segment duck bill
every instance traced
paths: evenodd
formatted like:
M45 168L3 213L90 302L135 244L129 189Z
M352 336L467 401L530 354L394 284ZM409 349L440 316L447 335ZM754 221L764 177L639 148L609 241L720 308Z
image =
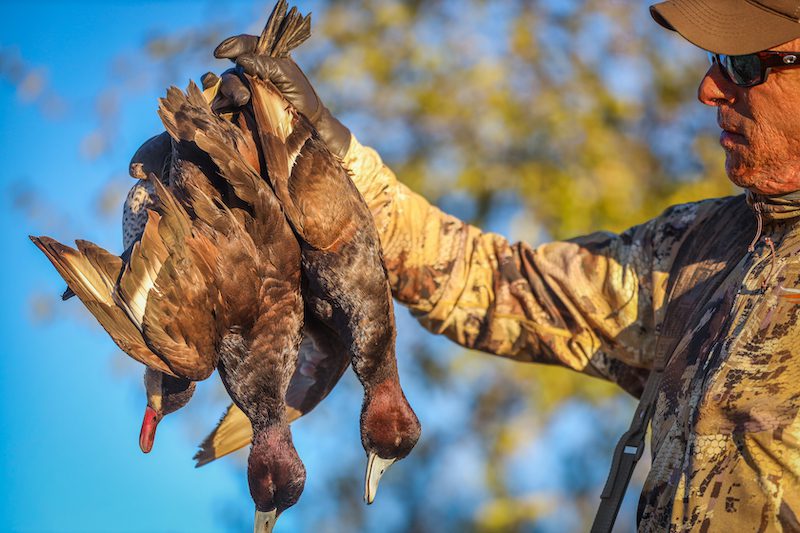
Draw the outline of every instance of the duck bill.
M254 533L271 533L277 519L277 510L273 510L268 512L264 512L256 510L254 524Z
M375 498L380 480L386 471L396 460L396 458L386 459L381 458L376 453L372 452L368 456L368 461L365 479L365 490L364 499L367 504L372 504Z
M140 432L139 441L140 448L143 453L149 453L152 449L158 424L162 418L157 411L148 405L146 408Z

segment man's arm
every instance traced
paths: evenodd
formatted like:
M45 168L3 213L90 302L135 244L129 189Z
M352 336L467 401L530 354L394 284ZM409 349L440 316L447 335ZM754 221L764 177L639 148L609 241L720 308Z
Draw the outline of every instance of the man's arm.
M655 324L653 285L653 238L658 219L620 234L598 233L569 241L549 243L534 249L523 243L512 244L500 235L484 232L452 216L447 215L399 182L373 149L364 147L354 137L344 159L356 185L371 209L381 240L394 297L409 307L425 328L443 334L464 346L522 361L557 364L614 381L634 394L639 393L652 363Z

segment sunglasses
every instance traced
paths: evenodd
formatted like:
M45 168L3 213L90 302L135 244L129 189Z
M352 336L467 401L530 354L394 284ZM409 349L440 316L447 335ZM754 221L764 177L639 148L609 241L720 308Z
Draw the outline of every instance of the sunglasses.
M764 51L745 55L727 55L708 52L709 61L720 66L721 70L728 80L741 87L752 87L764 83L770 71L776 69L800 67L800 52Z

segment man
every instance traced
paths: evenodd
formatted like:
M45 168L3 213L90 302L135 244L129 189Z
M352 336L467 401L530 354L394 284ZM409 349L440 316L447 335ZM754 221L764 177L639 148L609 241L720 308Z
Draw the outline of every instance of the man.
M658 217L618 235L599 233L533 248L481 230L445 214L399 183L374 150L364 147L327 110L293 60L255 56L253 36L236 36L222 43L215 54L235 60L249 74L271 79L297 109L310 118L331 149L341 156L370 207L380 234L394 296L413 311L424 326L465 346L518 360L557 364L613 381L643 400L642 413L652 405L652 465L639 504L639 531L800 531L800 193L800 71L789 68L800 64L800 0L671 0L651 7L655 21L716 55L698 90L700 102L717 108L728 177L747 194L671 207ZM221 94L241 102L241 85L222 83Z

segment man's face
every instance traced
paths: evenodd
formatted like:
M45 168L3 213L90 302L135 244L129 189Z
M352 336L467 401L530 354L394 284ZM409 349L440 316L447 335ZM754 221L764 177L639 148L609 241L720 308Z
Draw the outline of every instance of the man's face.
M715 64L707 72L699 87L698 97L702 103L718 107L718 122L723 132L719 140L726 153L726 171L729 178L736 184L757 193L768 195L783 194L800 190L800 69L788 69L772 70L765 83L751 88L743 88L736 85L724 76L719 66ZM800 38L772 49L780 51L800 51Z

